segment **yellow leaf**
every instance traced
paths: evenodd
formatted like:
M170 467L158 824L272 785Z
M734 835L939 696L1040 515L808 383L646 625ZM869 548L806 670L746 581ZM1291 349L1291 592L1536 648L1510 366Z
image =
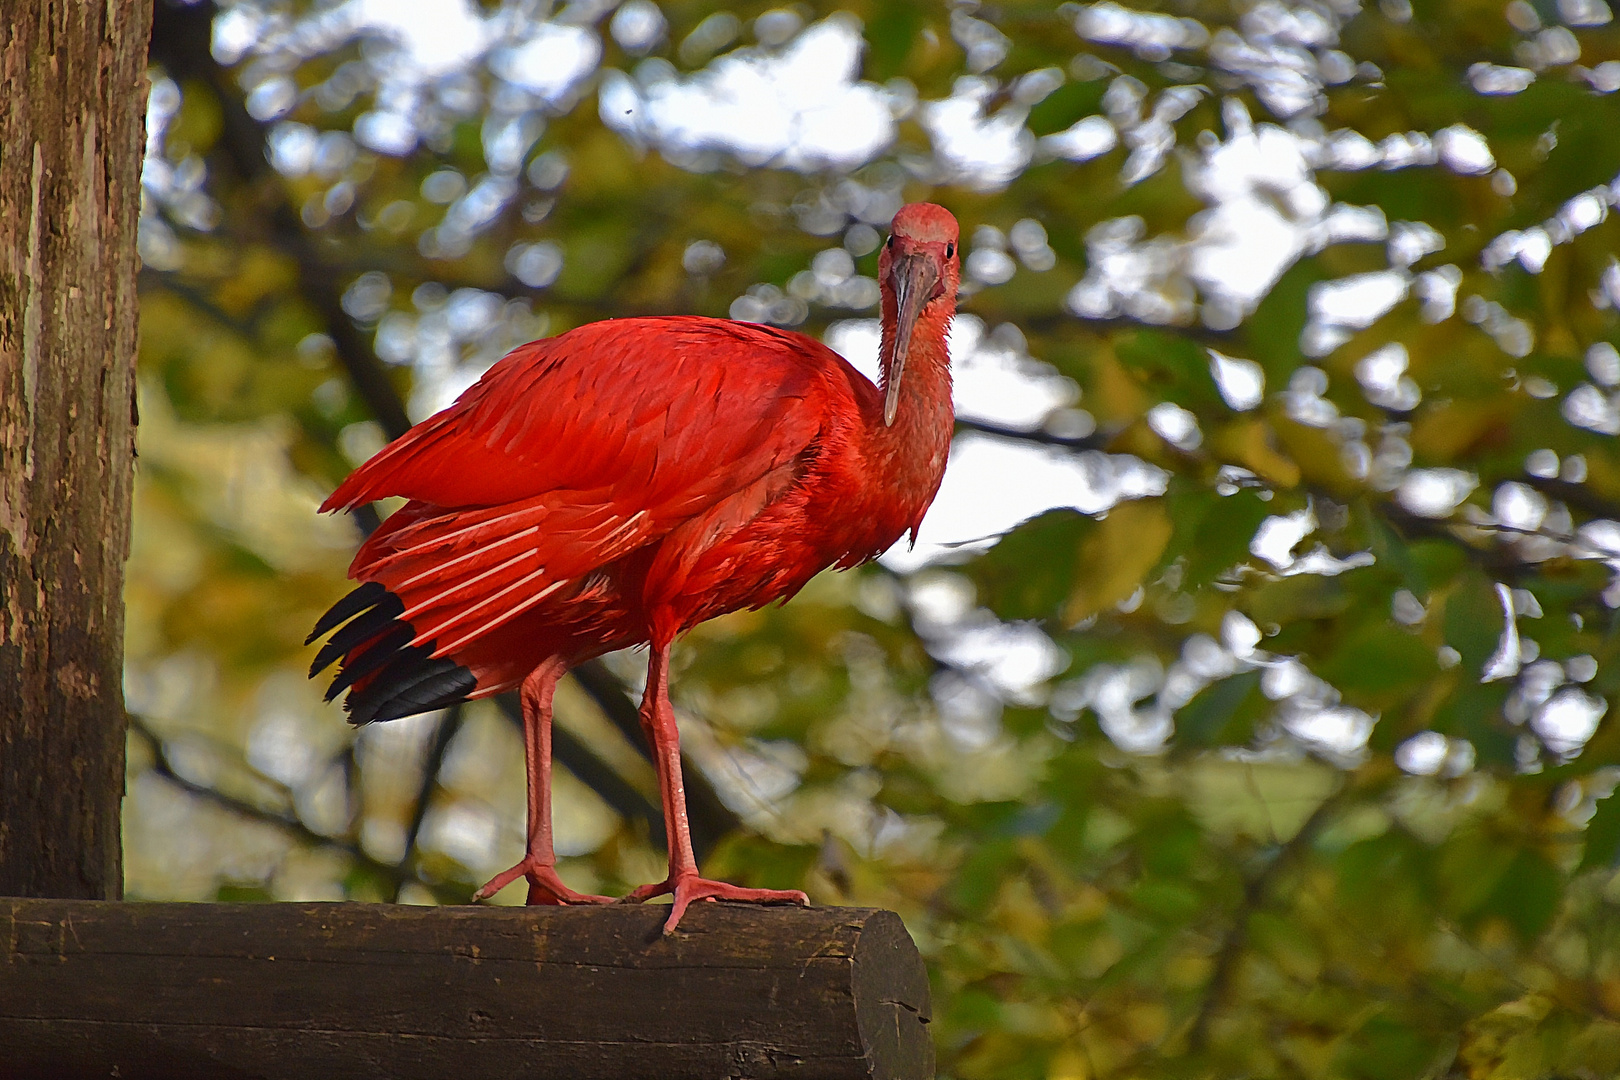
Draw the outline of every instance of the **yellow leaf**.
M1333 491L1343 492L1360 486L1345 471L1340 444L1328 431L1299 423L1280 415L1272 416L1273 429L1283 449L1298 467L1304 479Z
M1152 403L1151 399L1128 373L1110 351L1099 350L1091 359L1091 372L1092 384L1087 391L1088 408L1103 422L1113 424L1132 420L1143 415Z
M1047 1080L1091 1080L1091 1074L1084 1056L1076 1046L1065 1045L1058 1048L1049 1059L1047 1069Z
M1161 503L1153 500L1121 503L1113 509L1081 547L1076 587L1065 608L1065 618L1073 624L1130 596L1157 562L1171 537L1172 525Z
M1511 427L1517 407L1514 395L1501 394L1485 400L1445 402L1424 411L1414 423L1410 440L1414 453L1422 460L1433 463L1447 463L1460 457L1473 456L1486 449L1503 447L1511 441Z
M1301 473L1299 466L1276 447L1274 435L1268 425L1257 419L1248 419L1229 424L1213 433L1210 446L1217 453L1245 467L1275 487L1292 488L1299 484Z
M233 275L221 282L214 295L214 300L221 309L230 314L241 317L249 316L252 309L267 298L289 289L297 279L297 268L291 261L276 250L254 245L245 247L237 255Z

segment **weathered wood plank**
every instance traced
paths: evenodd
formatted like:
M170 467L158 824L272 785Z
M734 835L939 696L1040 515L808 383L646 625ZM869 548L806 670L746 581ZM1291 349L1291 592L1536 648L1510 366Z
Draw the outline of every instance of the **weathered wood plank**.
M892 912L845 908L788 909L696 904L673 936L662 936L663 907L541 908L416 907L354 904L119 904L90 901L0 900L0 1077L343 1077L450 1078L554 1077L581 1080L764 1078L916 1080L933 1076L928 985L923 965L900 920Z

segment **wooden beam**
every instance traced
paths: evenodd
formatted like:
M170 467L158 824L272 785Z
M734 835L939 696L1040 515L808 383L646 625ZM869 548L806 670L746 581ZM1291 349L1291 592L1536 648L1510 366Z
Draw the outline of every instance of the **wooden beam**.
M882 910L845 908L763 908L705 903L694 905L674 935L662 935L663 905L574 908L417 907L363 904L196 904L0 899L0 1077L320 1078L650 1080L761 1078L925 1080L933 1075L928 981L921 959L897 915Z

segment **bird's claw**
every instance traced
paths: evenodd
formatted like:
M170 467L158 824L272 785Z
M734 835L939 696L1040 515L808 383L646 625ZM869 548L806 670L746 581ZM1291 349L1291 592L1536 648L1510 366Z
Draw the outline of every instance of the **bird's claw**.
M553 864L540 863L531 857L498 874L473 894L472 902L476 903L489 898L520 877L528 878L529 886L526 904L531 905L572 905L613 903L612 898L574 891L562 883Z
M662 894L671 894L673 898L672 910L662 930L666 934L673 933L690 903L701 900L711 900L763 904L792 904L808 906L808 896L800 890L776 890L739 887L728 883L702 878L693 872L676 876L661 882L640 886L625 896L620 903L640 903Z

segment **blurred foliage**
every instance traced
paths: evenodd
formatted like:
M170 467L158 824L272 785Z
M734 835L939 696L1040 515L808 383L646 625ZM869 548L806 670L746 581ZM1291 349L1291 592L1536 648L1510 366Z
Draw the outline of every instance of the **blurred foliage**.
M456 902L521 850L521 747L514 727L489 703L353 732L303 677L305 630L341 590L355 527L313 515L320 495L381 444L401 401L427 416L515 343L617 314L686 312L768 319L820 334L840 320L872 319L877 235L902 200L942 201L963 220L969 275L961 304L1004 358L1003 388L1071 380L1070 400L1016 424L962 401L964 434L1085 475L1096 499L1041 514L991 545L820 578L788 606L716 620L688 636L673 680L689 752L744 824L706 860L709 873L901 912L932 966L941 1075L959 1078L1609 1076L1620 1070L1620 732L1609 713L1620 685L1620 359L1618 223L1620 32L1603 0L1182 3L1147 7L863 0L777 9L707 0L419 5L415 33L379 29L361 5L246 0L223 11L159 3L143 235L140 474L129 588L128 686L134 722L126 835L131 896ZM619 891L662 874L657 835L598 774L558 776L558 846L576 888ZM623 790L657 802L651 769L591 693L565 685L558 723ZM797 134L844 91L879 107L870 144ZM762 103L755 123L703 136L697 100ZM855 70L800 49L817 34L857 41ZM734 80L800 58L782 84ZM640 657L609 660L633 686Z

